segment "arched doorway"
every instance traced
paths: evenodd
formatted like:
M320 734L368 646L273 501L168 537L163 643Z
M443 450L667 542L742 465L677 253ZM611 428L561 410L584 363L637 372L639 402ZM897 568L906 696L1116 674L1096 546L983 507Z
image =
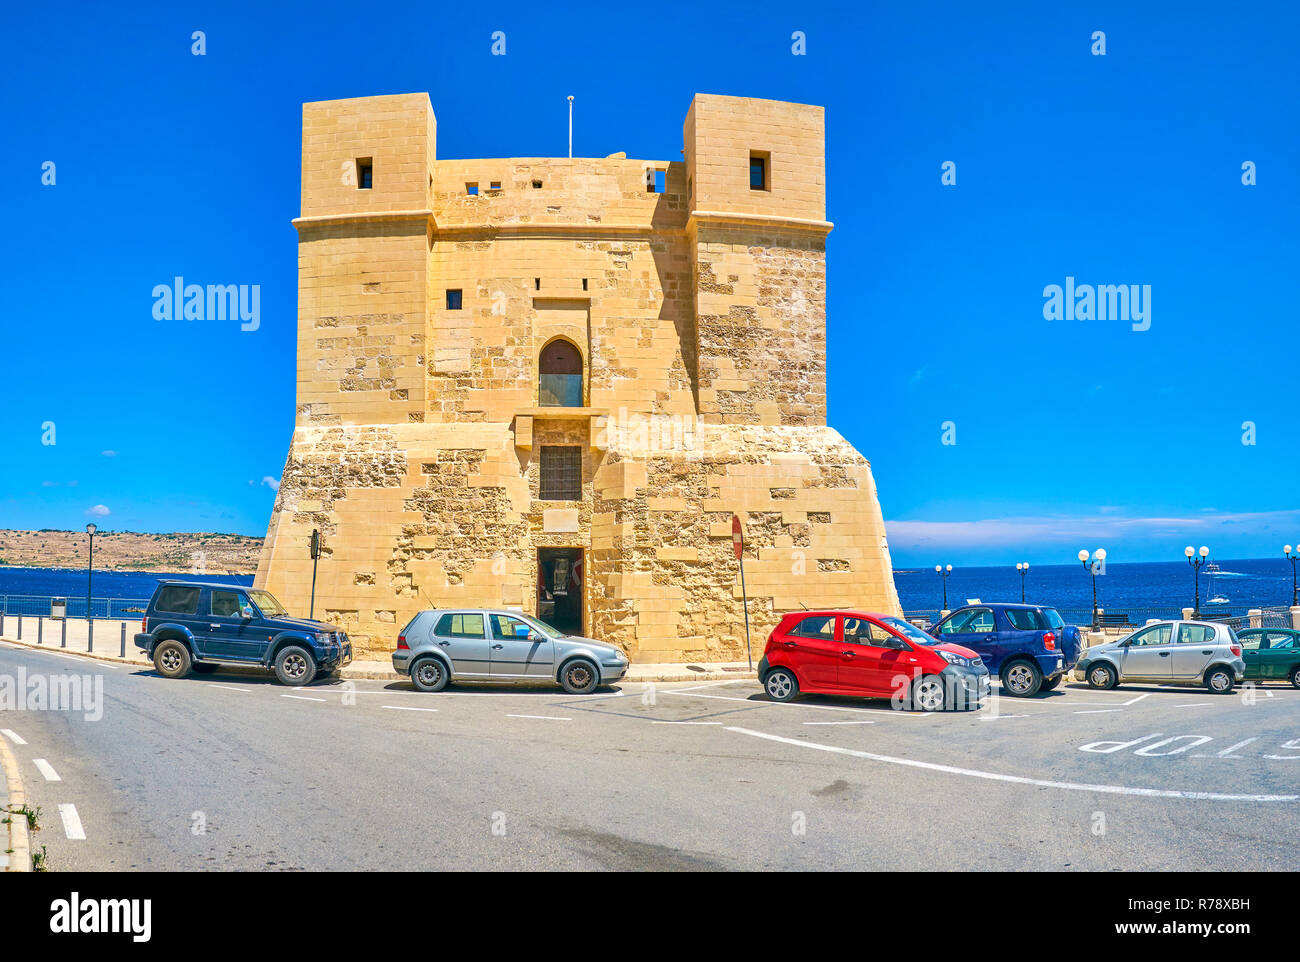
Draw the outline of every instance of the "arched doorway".
M538 405L542 406L585 407L583 385L583 365L581 353L573 343L563 338L557 338L544 345L539 357L539 386Z

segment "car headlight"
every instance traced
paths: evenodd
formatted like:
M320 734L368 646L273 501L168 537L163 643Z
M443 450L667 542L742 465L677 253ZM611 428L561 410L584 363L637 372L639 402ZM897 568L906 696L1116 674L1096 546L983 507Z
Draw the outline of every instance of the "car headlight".
M956 665L970 667L973 663L972 659L959 655L955 653L943 650L939 650L939 654L949 662Z

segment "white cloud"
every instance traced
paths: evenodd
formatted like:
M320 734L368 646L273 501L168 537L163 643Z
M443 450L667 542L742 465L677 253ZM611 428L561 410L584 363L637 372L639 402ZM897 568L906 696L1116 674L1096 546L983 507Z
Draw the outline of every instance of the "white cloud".
M117 452L114 450L105 450L102 452L102 456L108 457L112 458L117 456Z
M261 482L273 491L277 492L280 485L280 480L269 476L264 476Z
M102 504L98 504L87 509L84 513L88 516L100 517L100 518L108 516L111 513L109 508Z

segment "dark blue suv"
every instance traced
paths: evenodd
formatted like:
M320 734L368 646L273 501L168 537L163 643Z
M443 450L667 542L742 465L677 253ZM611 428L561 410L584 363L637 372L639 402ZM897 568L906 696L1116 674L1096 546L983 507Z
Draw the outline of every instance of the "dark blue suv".
M1023 604L994 604L972 603L953 611L929 631L939 639L966 647L978 653L991 672L998 675L1007 694L1024 697L1055 688L1077 661L1083 643L1077 627L1067 626L1055 608Z
M334 626L317 621L293 618L269 592L234 585L196 582L161 581L150 602L134 644L149 655L159 673L168 678L182 678L192 669L205 674L225 665L239 665L272 669L282 684L299 687L352 662L352 646L345 633Z

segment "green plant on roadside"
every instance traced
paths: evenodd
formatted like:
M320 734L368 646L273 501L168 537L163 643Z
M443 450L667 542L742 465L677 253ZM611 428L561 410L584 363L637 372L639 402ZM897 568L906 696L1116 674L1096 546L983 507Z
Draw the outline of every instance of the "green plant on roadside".
M42 845L39 852L31 852L31 864L33 872L48 872L48 860L46 846Z
M22 815L26 817L28 823L29 831L34 832L39 831L39 820L42 809L38 806L33 808L25 804L18 808L10 807L9 812L15 815ZM4 819L7 824L12 819Z

